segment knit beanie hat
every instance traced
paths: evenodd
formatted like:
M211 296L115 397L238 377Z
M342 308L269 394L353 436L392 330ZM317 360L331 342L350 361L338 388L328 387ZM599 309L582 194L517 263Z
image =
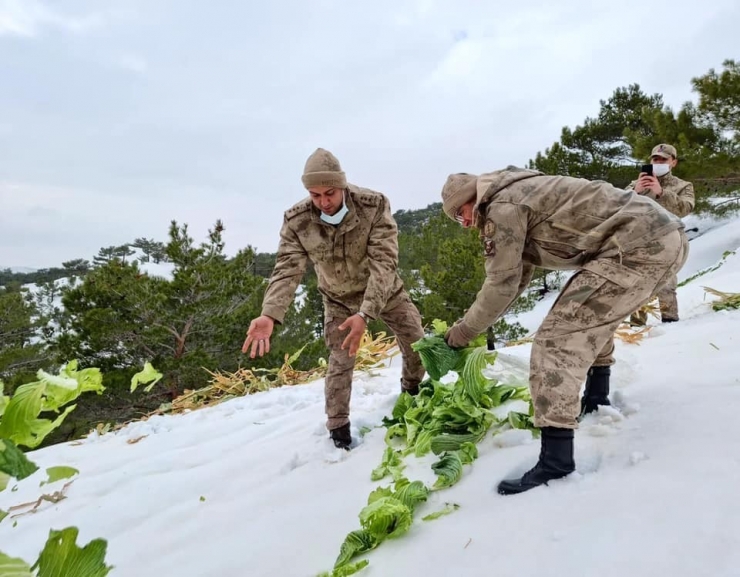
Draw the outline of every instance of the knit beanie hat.
M449 175L441 193L443 204L443 210L448 217L454 220L458 211L463 205L476 198L477 194L477 176L465 173L458 173Z
M302 179L303 184L307 189L312 187L321 186L340 188L345 189L347 185L345 174L342 170L338 159L330 152L319 147L314 153L310 155L306 162Z

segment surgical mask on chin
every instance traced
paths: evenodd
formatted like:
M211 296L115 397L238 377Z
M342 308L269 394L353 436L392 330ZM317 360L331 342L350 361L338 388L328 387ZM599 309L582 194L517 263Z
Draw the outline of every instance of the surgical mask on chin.
M671 168L669 164L653 164L653 175L657 177L662 177L670 172Z
M343 195L343 204L339 211L333 215L329 215L322 212L320 216L321 220L329 224L334 225L338 225L342 222L348 211L345 200Z

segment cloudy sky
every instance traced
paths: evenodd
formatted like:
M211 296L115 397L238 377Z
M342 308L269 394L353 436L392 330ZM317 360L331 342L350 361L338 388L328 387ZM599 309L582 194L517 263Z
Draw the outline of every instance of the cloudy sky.
M662 3L626 0L603 3L569 0L567 8L545 0L486 2L479 0L272 0L263 2L236 0L0 0L0 266L48 267L76 257L90 258L103 246L122 244L140 236L164 240L170 219L186 222L198 240L218 218L224 219L229 254L248 244L262 251L275 251L283 211L306 195L299 180L306 157L318 146L337 154L351 182L387 193L394 209L417 209L437 200L447 173L490 171L509 164L521 165L558 139L562 126L582 123L616 87L638 82L647 92L661 92L671 107L693 98L689 80L738 55L740 4L737 0L678 0Z

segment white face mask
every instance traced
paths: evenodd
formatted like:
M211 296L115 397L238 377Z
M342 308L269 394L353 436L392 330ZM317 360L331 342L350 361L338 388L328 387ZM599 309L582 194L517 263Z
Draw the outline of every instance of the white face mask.
M670 172L671 168L669 164L653 164L653 175L656 177L662 177Z
M344 196L343 197L343 204L341 208L333 215L329 215L322 212L320 216L321 220L327 223L335 226L341 223L348 212Z

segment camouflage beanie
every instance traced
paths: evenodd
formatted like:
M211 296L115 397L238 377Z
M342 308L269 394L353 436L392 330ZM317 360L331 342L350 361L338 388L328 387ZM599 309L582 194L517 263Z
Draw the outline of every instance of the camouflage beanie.
M458 211L463 205L476 198L477 194L477 176L465 173L458 173L449 175L441 193L443 204L443 210L447 216L454 220Z
M338 159L330 152L319 147L314 153L310 155L306 162L302 179L303 184L307 189L312 187L321 186L340 188L345 189L347 185L345 174L342 170Z

